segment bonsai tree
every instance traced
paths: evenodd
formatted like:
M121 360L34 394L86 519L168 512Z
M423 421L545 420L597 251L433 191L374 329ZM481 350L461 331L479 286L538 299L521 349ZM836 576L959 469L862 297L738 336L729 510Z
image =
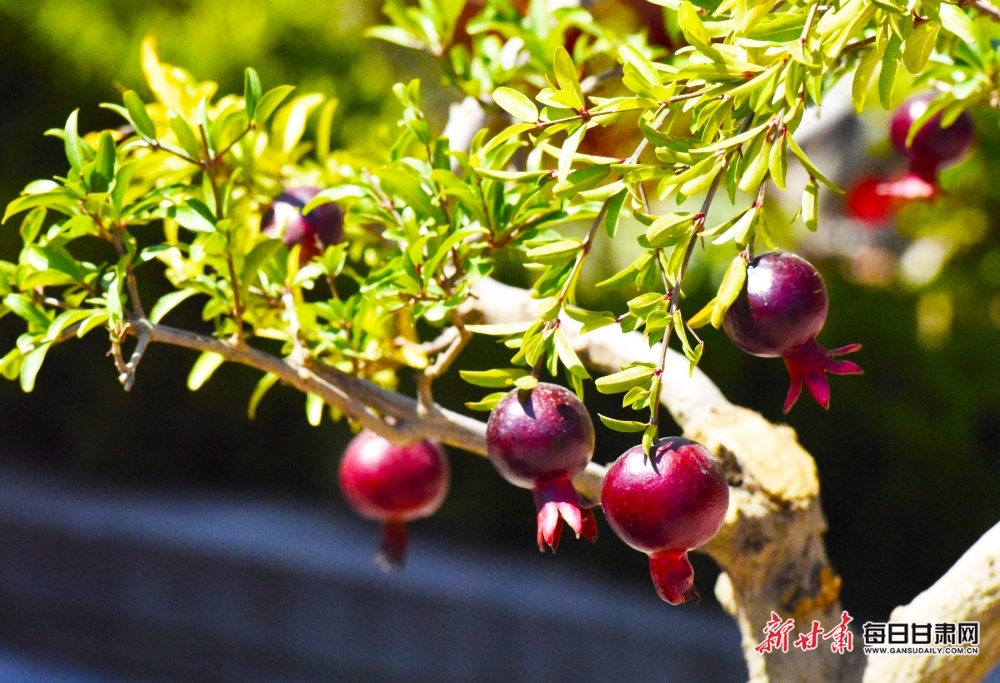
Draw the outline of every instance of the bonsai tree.
M89 333L105 334L123 388L132 388L150 344L170 344L197 351L187 383L196 390L226 361L261 371L250 412L278 382L301 390L310 422L346 419L379 447L352 451L350 496L360 490L367 452L407 451L428 457L419 483L382 462L356 509L395 526L436 510L447 484L439 443L490 459L504 479L535 492L539 548L556 550L564 522L579 536L596 541L595 508L606 496L613 528L627 544L650 555L654 584L665 601L681 604L697 595L686 553L700 545L723 569L714 593L738 622L752 680L974 680L997 659L998 529L990 532L931 589L892 614L893 622L979 623L980 655L865 656L850 640L862 634L839 603L840 581L827 560L815 464L789 430L728 402L698 366L707 345L730 343L761 357L783 357L792 381L784 409L790 411L804 388L824 407L830 404L829 374L858 374L857 344L827 350L818 340L831 304L819 270L792 250L768 205L782 191L798 193L796 223L821 230L820 187L838 190L795 138L801 124L845 78L858 112L872 96L890 110L907 88L932 93L893 120L893 140L927 188L973 144L966 110L994 104L998 11L985 0L970 3L839 0L833 3L633 2L646 24L636 32L599 22L580 2L387 1L388 25L370 28L369 35L434 55L456 101L446 126L431 124L415 79L392 88L401 114L391 145L374 157L330 148L335 102L283 85L265 88L253 67L246 69L243 93L218 96L213 85L161 60L150 38L141 58L152 101L128 89L110 108L123 119L117 129L80 131L74 111L60 130L68 164L53 179L33 181L7 207L2 221L24 239L18 259L0 262L1 310L24 331L0 362L0 373L31 391L49 349ZM584 267L594 250L624 243L638 247L636 258L595 287L622 292L620 309L594 311L579 305ZM631 420L600 415L595 427L634 434L634 445L613 467L592 460L595 424L585 396L592 390L620 396ZM509 362L488 370L463 369L462 350L474 335L492 336L509 351ZM707 301L686 297L685 284L695 258L728 264ZM455 370L484 394L466 410L436 396L435 381ZM788 648L789 619L835 637L830 647L799 639ZM188 300L201 306L201 327L172 326L171 311ZM513 287L491 277L500 266L530 279L531 289ZM683 437L661 430L661 406L683 427ZM413 395L398 390L402 376L413 377ZM142 270L162 282L140 286ZM390 554L401 560L403 541L396 540Z

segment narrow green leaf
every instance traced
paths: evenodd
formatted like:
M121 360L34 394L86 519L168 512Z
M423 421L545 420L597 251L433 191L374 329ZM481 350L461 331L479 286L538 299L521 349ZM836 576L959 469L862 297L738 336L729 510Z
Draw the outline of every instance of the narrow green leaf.
M34 387L37 374L41 367L48 350L51 346L51 343L43 343L25 355L21 363L19 375L21 388L26 393L30 393Z
M614 431L626 433L636 433L645 430L649 424L643 422L620 420L608 417L601 414L597 414L603 424Z
M254 246L252 250L246 255L240 277L240 289L239 293L240 301L245 301L249 289L255 281L258 272L263 265L284 243L279 239L268 239Z
M278 375L269 372L262 376L251 395L248 405L247 415L249 419L253 420L256 416L257 409L264 395L278 382Z
M217 353L205 351L201 354L194 364L190 372L187 382L188 389L192 391L196 391L202 387L215 371L225 361L224 357Z
M647 228L645 235L651 248L660 248L674 245L684 237L690 233L694 223L694 215L687 212L679 212L674 214L667 214L658 218Z
M650 424L643 432L642 442L643 450L647 457L651 457L651 448L658 435L658 426L655 424Z
M258 103L255 111L256 121L263 124L267 121L274 112L295 88L286 84L272 89L263 94Z
M115 177L116 157L116 146L110 131L104 130L101 136L90 181L90 191L99 193L108 191Z
M318 427L322 422L323 413L326 405L323 399L319 396L311 392L307 392L305 398L305 406L308 423L314 427Z
M595 385L599 392L605 394L622 393L634 387L647 385L656 368L650 364L631 366L620 371L597 379Z
M499 87L493 93L493 98L497 105L503 109L516 119L525 122L536 122L538 119L538 110L536 106L527 96L520 92L508 87Z
M679 26L686 40L706 56L717 62L724 62L723 56L711 44L711 37L699 15L698 9L690 2L685 1L680 5L677 15Z
M145 139L153 142L156 138L156 130L155 125L150 117L142 100L136 92L132 90L127 90L123 96L124 103L129 115L131 121L137 132Z
M183 301L198 293L198 290L194 288L186 288L176 291L170 292L161 297L154 305L150 311L149 316L150 321L154 324L158 324L165 316Z
M554 346L559 359L569 372L573 375L582 379L586 379L591 377L569 342L561 328L557 328L554 334Z
M6 295L3 299L3 304L20 318L43 329L47 329L50 324L50 320L42 308L29 300L26 295L20 294L12 293Z
M916 75L922 72L927 63L934 48L941 26L932 22L928 22L917 26L906 40L903 53L903 62L906 69L912 74Z
M79 109L72 112L69 116L64 131L64 142L65 152L72 169L77 172L81 172L83 167L86 162L85 149L86 144L79 138L77 119L78 119Z
M859 114L863 111L869 88L870 81L876 67L879 63L881 59L881 55L877 49L872 49L866 51L859 62L855 72L852 84L852 100L856 110Z
M972 44L976 43L974 24L971 19L962 9L955 5L946 2L942 2L939 7L939 16L943 27L966 43Z
M621 190L608 201L608 209L606 214L605 223L606 231L609 237L614 238L617 230L621 211L628 194L627 188Z
M803 191L801 212L804 223L809 230L815 232L818 227L819 199L819 189L815 179L811 176Z
M262 95L262 88L259 76L253 68L247 67L245 70L244 94L246 115L251 121L255 121L255 114Z
M786 144L787 132L782 132L775 141L770 150L768 170L771 179L780 190L786 189L785 179L787 172L787 161Z
M787 135L787 141L788 147L797 158L811 177L818 180L828 187L836 192L843 194L843 190L827 178L815 165L808 157L799 146L792 135Z
M567 103L574 109L579 110L585 107L585 101L578 75L577 68L565 47L559 45L555 51L553 60L554 70L557 82L561 91L567 93L570 99Z
M167 113L168 124L177 138L180 145L187 154L194 159L198 159L202 156L201 145L193 130L185 118L182 115L170 109Z
M895 83L902 50L902 42L898 35L893 34L889 39L882 59L879 77L879 96L883 108L892 109L892 95Z
M507 395L507 392L496 392L488 395L479 401L475 402L466 402L465 406L471 410L480 411L491 411L495 408L499 401Z
M528 250L525 255L528 260L538 263L551 264L556 264L574 259L581 248L582 244L580 240L572 238L567 238L553 242Z
M489 388L501 388L508 387L514 384L515 380L529 374L529 370L522 368L510 368L506 369L495 369L483 371L470 371L464 370L460 371L460 375L464 381L477 386L481 386Z
M516 388L522 391L531 391L537 386L539 379L531 374L517 378L514 382Z
M720 285L717 296L714 301L711 317L711 323L716 329L721 326L726 313L742 291L746 278L747 261L741 253L731 261Z

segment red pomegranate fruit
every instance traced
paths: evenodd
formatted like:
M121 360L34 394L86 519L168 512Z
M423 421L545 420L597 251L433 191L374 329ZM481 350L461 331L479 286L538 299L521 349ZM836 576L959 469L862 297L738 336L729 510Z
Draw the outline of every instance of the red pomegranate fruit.
M946 128L942 123L943 114L939 112L927 121L915 134L909 146L906 141L913 125L924 113L935 97L931 92L912 97L904 102L894 113L889 126L890 139L898 152L909 161L909 171L903 178L882 184L879 189L880 194L907 199L932 197L937 193L937 179L940 168L961 159L969 152L975 141L975 131L971 116L964 111Z
M307 214L302 214L302 208L319 193L320 189L312 187L297 187L288 189L277 196L264 212L261 221L261 232L272 237L280 237L286 246L290 248L300 244L300 265L304 265L321 254L325 248L341 241L343 232L343 214L339 206L331 202L320 205Z
M729 503L729 488L719 463L709 450L700 444L680 437L666 437L653 443L648 458L640 445L629 449L609 467L602 489L601 503L608 522L612 529L627 545L649 556L651 576L658 595L666 602L676 605L698 597L688 552L707 543L721 528Z
M450 482L450 470L447 458L441 447L435 443L424 441L408 444L396 444L368 430L362 430L349 444L341 460L339 468L339 484L345 498L352 509L362 517L382 522L382 547L376 558L383 567L400 566L404 563L408 541L406 523L432 515L438 510L446 497Z
M791 253L771 252L749 261L744 287L724 318L724 328L731 341L744 352L761 357L783 357L792 382L784 406L786 414L796 402L804 385L821 406L829 408L830 394L826 373L841 375L863 373L856 363L836 358L861 349L857 343L828 351L815 340L824 325L828 309L828 298L825 285L818 271L805 259Z
M558 546L564 520L577 535L595 542L597 533L596 522L592 509L581 508L579 497L571 482L572 477L585 469L592 457L595 444L593 423L585 407L575 394L563 387L547 383L540 383L530 391L515 389L502 398L490 415L486 433L488 458L504 479L520 488L532 489L537 510L537 543L541 552L548 546L555 552Z

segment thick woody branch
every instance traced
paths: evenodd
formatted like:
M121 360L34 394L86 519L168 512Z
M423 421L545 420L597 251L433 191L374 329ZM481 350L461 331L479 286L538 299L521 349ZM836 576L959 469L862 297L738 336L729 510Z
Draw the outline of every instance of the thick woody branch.
M899 607L891 614L890 621L913 623L976 622L980 624L979 656L943 655L916 655L906 656L874 655L869 657L863 680L867 683L876 683L889 680L902 682L941 683L952 681L978 681L990 672L1000 656L1000 524L997 524L977 541L938 581L907 605Z

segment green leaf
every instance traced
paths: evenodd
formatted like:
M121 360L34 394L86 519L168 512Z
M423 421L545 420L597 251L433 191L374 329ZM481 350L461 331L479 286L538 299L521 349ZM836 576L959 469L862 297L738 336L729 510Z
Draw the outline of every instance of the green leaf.
M852 100L856 110L859 114L862 113L869 88L870 81L876 67L880 63L881 56L877 50L873 48L865 52L856 69L852 85Z
M255 113L262 95L262 88L259 76L253 68L247 67L245 70L244 95L245 103L245 109L247 116L251 121L255 121Z
M596 379L595 386L599 392L605 394L622 393L634 387L646 385L653 376L656 367L651 364L635 364L616 373Z
M9 309L19 317L30 323L47 330L50 320L42 308L28 299L26 295L12 293L6 295L3 299L3 305Z
M843 194L843 190L827 178L812 162L799 146L792 135L787 135L787 141L788 147L799 160L810 176L818 180L828 187L836 192Z
M810 177L803 191L801 212L803 220L806 226L810 231L815 232L818 227L819 199L819 189L817 184L815 178Z
M681 212L673 214L668 214L658 217L647 229L645 235L651 248L660 248L674 245L684 237L688 235L693 227L694 221L694 215L687 212Z
M222 355L212 352L206 351L201 354L194 364L190 372L187 382L188 389L195 392L202 387L215 371L225 360Z
M520 322L504 324L478 325L466 325L467 330L476 334L482 334L494 336L507 336L522 333L529 329L534 323L527 321L525 322Z
M916 75L922 72L927 63L934 48L941 26L933 22L928 22L915 27L913 31L906 40L903 55L903 62L906 69L912 74Z
M711 45L711 37L699 15L698 9L690 2L683 2L679 8L677 16L680 28L686 40L704 54L716 62L724 62L723 58L719 51Z
M172 207L167 211L167 215L183 227L195 232L210 233L216 230L215 220L207 206L195 199L189 199L187 203Z
M248 405L247 415L250 420L255 419L257 409L263 397L277 382L279 378L276 374L268 372L262 376L251 395Z
M40 369L51 343L43 343L25 355L21 363L19 377L22 391L29 393L33 390L37 374Z
M87 160L85 151L86 143L81 140L78 133L78 126L77 122L79 109L72 112L69 116L64 131L64 140L65 152L72 169L78 173L82 171L83 167Z
M720 285L718 293L713 305L711 317L711 323L716 329L721 326L726 313L730 307L737 298L742 290L746 279L747 261L741 253L731 261Z
M319 395L307 391L305 399L305 406L308 423L314 427L318 427L322 422L323 411L326 405L323 399Z
M883 108L892 109L892 95L895 83L902 50L902 42L898 35L893 34L889 39L882 60L881 70L879 76L879 96Z
M132 90L127 90L123 96L124 103L129 115L130 120L138 133L148 141L156 141L156 130L155 125L150 117L142 100L136 92Z
M608 201L608 207L605 222L606 232L610 238L614 238L616 233L621 211L628 194L627 188L621 190Z
M582 246L581 240L571 238L567 238L553 242L528 250L525 255L528 260L538 263L551 264L556 264L575 259Z
M479 401L475 402L466 402L465 406L471 410L482 411L492 411L496 406L507 394L507 392L496 392L488 395Z
M256 121L264 124L294 89L294 86L282 85L267 91L260 99L255 111Z
M170 109L167 113L168 124L177 138L180 145L187 154L194 159L198 159L202 155L200 142L185 117Z
M566 337L561 328L556 328L554 335L554 346L559 359L569 372L574 376L587 380L590 376Z
M524 122L534 122L538 120L538 110L535 104L525 95L520 92L508 87L499 87L493 93L493 98L497 105L517 119Z
M519 390L524 391L531 391L536 387L539 381L538 378L533 375L528 374L517 379L514 382L515 387Z
M481 386L489 388L502 388L512 386L516 380L529 374L529 370L522 368L509 368L507 369L495 369L483 371L460 371L460 375L464 381L477 386Z
M565 47L559 45L555 51L553 61L555 76L561 91L567 93L569 97L567 104L574 109L579 110L585 108L585 100L579 80L577 68Z
M254 246L252 250L246 255L240 277L239 301L244 301L250 288L256 279L257 274L260 269L283 244L281 239L268 239Z
M200 292L194 288L185 288L177 291L170 292L161 297L152 308L149 314L150 321L154 324L159 323L168 313L185 300Z
M647 423L614 419L598 413L599 420L608 428L618 432L629 433L636 433L645 430L648 425Z
M942 2L939 7L939 14L942 26L947 30L959 38L965 43L972 44L976 43L974 25L971 19L962 9L955 5L946 2Z
M644 452L648 458L651 454L651 448L654 441L658 435L658 426L655 424L651 424L643 431L642 444Z
M116 155L116 148L114 140L109 131L103 131L100 140L90 180L90 191L99 193L108 191L115 177Z

